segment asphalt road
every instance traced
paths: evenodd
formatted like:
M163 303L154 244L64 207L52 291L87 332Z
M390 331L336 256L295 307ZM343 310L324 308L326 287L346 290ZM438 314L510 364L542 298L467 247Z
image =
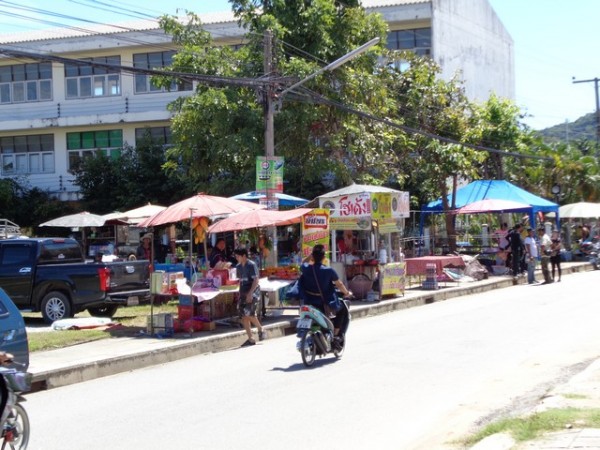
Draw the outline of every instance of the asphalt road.
M176 448L240 449L245 448L280 449L330 448L427 449L459 448L449 444L490 419L509 412L518 412L536 402L545 391L599 355L600 328L597 323L600 312L597 289L600 272L587 272L564 277L561 283L533 286L521 285L352 322L347 351L342 359L322 358L312 370L303 367L293 336L265 341L254 347L189 358L167 364L28 395L26 407L30 414L33 432L30 448L38 450Z

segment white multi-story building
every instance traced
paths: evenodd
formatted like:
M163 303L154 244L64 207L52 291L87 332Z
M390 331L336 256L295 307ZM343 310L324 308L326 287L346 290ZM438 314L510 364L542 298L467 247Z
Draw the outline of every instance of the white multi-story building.
M181 95L192 95L192 83L173 84L170 90L160 89L152 85L148 75L126 73L100 66L38 61L33 59L0 56L0 178L14 177L23 185L41 188L64 200L78 199L78 189L69 168L78 159L92 152L103 151L112 156L126 144L134 146L149 127L153 136L168 145L170 138L169 126L171 114L165 106ZM423 55L430 55L442 68L444 77L449 78L458 71L464 79L467 93L471 99L484 101L492 91L501 97L514 98L513 42L511 38L486 0L363 0L363 6L370 12L380 13L389 25L388 47L392 49L407 49ZM55 29L0 36L0 48L40 54L48 53L65 58L150 69L169 65L176 48L154 21L144 21L116 26L90 26L87 30ZM236 45L242 43L243 33L230 12L202 16L203 23L219 45Z

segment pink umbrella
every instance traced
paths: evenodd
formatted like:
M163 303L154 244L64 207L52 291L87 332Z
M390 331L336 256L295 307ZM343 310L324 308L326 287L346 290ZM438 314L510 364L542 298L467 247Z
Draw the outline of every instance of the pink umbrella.
M238 213L219 221L209 227L208 232L214 233L272 226L282 226L300 222L302 217L313 210L309 208L300 208L287 211L265 210L256 210Z
M168 207L164 210L145 220L139 223L137 227L145 227L154 226L178 222L193 218L206 217L210 218L217 216L233 214L234 213L265 208L266 206L244 201L209 195L203 193L199 193L194 196L183 200Z
M474 214L490 212L519 212L532 209L530 205L509 200L499 199L485 199L483 200L475 201L460 208L455 211L456 214Z

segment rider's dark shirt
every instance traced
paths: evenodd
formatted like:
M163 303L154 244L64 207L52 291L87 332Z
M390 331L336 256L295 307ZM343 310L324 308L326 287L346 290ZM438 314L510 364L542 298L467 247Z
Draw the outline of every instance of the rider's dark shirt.
M339 279L338 275L333 268L320 264L311 265L306 263L301 266L301 274L299 280L299 287L300 297L304 304L314 306L324 311L324 298L328 302L335 297L335 287L333 283Z

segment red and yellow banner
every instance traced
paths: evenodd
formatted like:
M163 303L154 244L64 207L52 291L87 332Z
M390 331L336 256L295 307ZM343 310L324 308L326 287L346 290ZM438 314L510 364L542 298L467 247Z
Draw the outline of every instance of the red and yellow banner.
M312 249L315 245L320 244L324 246L326 253L330 251L329 243L330 239L329 232L329 225L330 215L328 209L315 209L311 212L303 216L301 224L302 228L302 246L301 250L303 259L311 254Z

